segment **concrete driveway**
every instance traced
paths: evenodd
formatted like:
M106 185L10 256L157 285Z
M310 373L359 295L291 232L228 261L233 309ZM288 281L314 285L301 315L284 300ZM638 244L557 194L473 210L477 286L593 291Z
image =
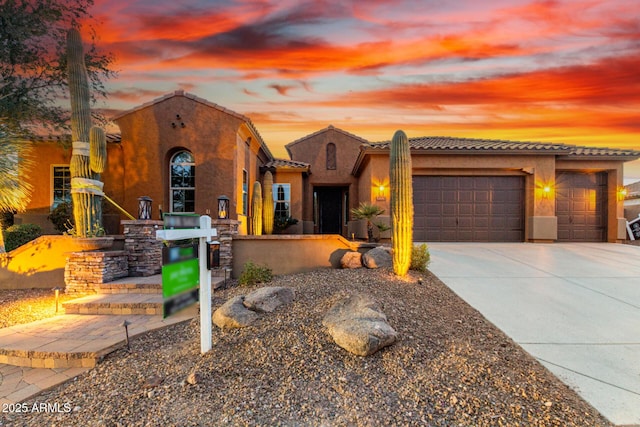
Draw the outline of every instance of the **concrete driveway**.
M429 269L467 302L503 331L616 425L640 425L640 247L620 244L594 243L573 244L485 243L430 243L431 263Z

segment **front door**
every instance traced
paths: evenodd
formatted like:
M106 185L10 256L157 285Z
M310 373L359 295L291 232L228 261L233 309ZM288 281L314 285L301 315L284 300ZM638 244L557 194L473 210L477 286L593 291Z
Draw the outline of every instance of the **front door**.
M318 234L342 234L343 217L346 189L342 187L315 187L314 190L316 198L317 207L316 207Z

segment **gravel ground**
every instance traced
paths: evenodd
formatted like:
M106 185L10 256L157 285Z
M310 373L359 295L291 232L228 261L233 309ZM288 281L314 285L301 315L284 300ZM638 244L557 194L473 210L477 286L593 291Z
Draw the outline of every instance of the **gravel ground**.
M71 297L62 293L59 294L59 312L55 313L55 293L50 289L20 289L18 290L0 290L0 328L3 328L18 324L29 323L38 320L55 316L59 314L64 314L64 309L61 303L78 297L77 296Z
M5 415L0 425L23 426L199 426L222 425L245 426L426 426L611 426L603 417L431 274L419 275L412 272L406 280L400 280L387 270L327 270L277 277L270 284L296 288L296 302L264 316L255 326L224 332L214 326L212 351L200 356L198 319L144 335L132 341L131 353L122 348L106 357L104 361L85 375L24 402L30 410L44 403L60 411ZM354 292L368 293L378 300L400 339L395 344L365 359L350 354L335 345L320 324L324 313L341 297ZM254 288L233 287L214 293L214 310L231 296L248 293ZM195 372L195 385L186 380Z

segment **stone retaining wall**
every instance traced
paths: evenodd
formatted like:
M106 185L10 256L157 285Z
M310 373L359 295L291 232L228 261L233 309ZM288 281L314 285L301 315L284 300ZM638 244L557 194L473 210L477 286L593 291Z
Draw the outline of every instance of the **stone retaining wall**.
M160 274L162 263L162 241L156 240L156 231L162 228L164 222L156 220L123 220L121 223L123 227L124 240L124 250L128 253L129 271L129 276L134 277L143 277Z
M126 251L92 251L88 252L74 252L70 253L67 259L64 276L66 285L65 293L70 294L75 294L92 293L96 291L96 287L102 283L109 282L123 277L127 277L129 273L128 259L128 255Z
M233 257L232 242L234 237L238 235L238 228L240 224L240 221L219 219L212 219L212 227L217 229L218 236L213 238L220 242L220 269L218 273L219 277L224 275L224 269L232 270L233 264ZM216 273L214 270L214 276Z
M162 241L156 239L156 233L163 225L163 221L149 220L122 220L124 236L124 249L116 251L100 251L74 252L70 253L67 259L64 275L67 293L76 294L90 292L94 292L96 285L109 282L124 277L134 277L149 276L161 273L162 263ZM231 277L230 271L233 266L232 241L238 233L239 221L214 219L211 226L217 229L217 237L213 238L220 242L220 268L212 272L213 275Z

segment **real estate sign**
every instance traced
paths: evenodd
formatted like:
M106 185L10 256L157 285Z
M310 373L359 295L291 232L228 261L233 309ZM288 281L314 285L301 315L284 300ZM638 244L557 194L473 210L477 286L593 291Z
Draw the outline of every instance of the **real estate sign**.
M199 294L198 290L200 273L198 254L198 245L193 245L180 245L163 248L162 283L164 304L163 305L163 314L165 318L199 301Z

